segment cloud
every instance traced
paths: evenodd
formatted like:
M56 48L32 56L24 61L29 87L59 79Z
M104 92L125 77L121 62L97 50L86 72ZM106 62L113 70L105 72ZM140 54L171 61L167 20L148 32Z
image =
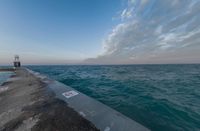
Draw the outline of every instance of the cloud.
M161 25L157 27L155 31L155 34L158 35L162 33L163 26Z
M131 18L132 16L132 14L133 8L131 9L124 9L122 13L121 14L121 19L123 20L127 18Z
M103 42L104 53L98 57L93 59L87 59L86 62L91 63L106 63L111 64L134 63L153 63L182 62L188 62L189 57L191 61L196 62L200 62L200 53L200 23L199 25L200 17L200 0L167 0L163 1L151 0L129 0L126 8L122 11L121 16L122 22L117 25Z

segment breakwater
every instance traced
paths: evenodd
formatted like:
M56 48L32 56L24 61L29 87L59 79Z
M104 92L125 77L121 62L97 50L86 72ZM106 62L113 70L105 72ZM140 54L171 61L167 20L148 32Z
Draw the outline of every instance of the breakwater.
M7 82L3 84L3 88L7 87L5 91L0 93L0 106L4 108L0 108L0 130L4 131L5 130L34 130L36 131L48 129L49 130L68 130L72 129L84 131L89 131L87 130L95 131L99 130L106 131L130 131L134 130L143 131L149 130L148 129L118 112L91 98L59 82L42 75L36 72L26 69L18 69L12 77Z

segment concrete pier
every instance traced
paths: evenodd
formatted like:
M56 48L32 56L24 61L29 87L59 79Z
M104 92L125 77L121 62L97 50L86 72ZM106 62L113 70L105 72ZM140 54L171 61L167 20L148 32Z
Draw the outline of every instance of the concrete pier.
M55 94L41 79L30 73L26 70L22 68L18 68L13 72L11 76L7 81L3 80L5 82L2 84L0 84L0 131L100 131L92 123L83 117L77 112L73 109L68 106L66 102L62 100L57 98ZM4 72L7 70L2 70Z

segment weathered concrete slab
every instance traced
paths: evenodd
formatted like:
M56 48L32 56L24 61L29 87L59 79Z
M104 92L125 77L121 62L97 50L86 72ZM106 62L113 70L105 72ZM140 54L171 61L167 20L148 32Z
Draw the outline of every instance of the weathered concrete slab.
M98 101L97 101L90 97L80 92L76 91L76 90L57 81L53 80L50 79L36 72L29 70L29 72L30 72L38 77L44 81L48 86L50 88L54 91L57 97L67 102L70 107L71 107L78 112L84 117L92 122L98 128L102 131L147 131L150 130L140 124L127 117L113 109L105 105Z

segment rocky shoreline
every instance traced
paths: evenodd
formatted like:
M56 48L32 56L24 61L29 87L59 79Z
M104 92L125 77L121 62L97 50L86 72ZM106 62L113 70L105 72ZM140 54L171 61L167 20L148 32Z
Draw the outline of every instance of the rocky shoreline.
M19 69L15 71L15 75L12 76L11 80L2 84L0 88L6 89L0 92L0 131L26 131L30 130L35 131L91 131L99 131L92 123L81 116L75 111L71 108L67 106L67 103L61 100L56 98L54 93L38 78L37 78L24 69Z

